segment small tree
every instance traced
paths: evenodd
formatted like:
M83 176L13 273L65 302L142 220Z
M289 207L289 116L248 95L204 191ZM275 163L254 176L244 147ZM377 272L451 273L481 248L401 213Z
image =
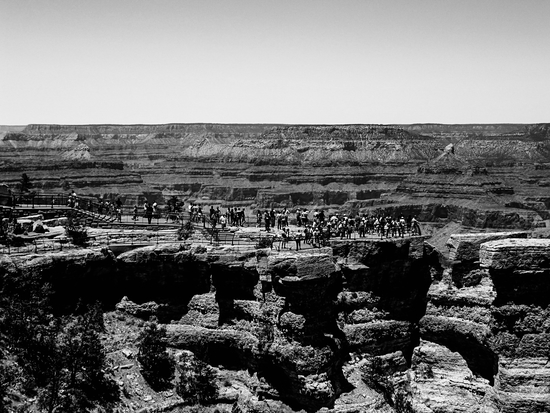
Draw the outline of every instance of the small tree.
M33 185L32 184L30 180L30 179L26 173L23 173L21 177L20 184L19 183L20 191L21 193L28 192L29 192Z
M171 382L174 376L174 359L167 353L166 340L166 331L164 327L159 327L155 321L151 321L146 324L139 338L139 350L137 358L141 365L142 369L142 375L155 391L159 391L168 389L172 386Z
M177 197L174 194L167 202L167 204L171 207L173 211L178 211L180 210L180 206L181 204Z
M8 403L5 399L9 389L10 385L15 379L15 375L13 371L9 367L7 364L7 360L5 356L4 352L0 346L0 413L8 413Z
M67 223L65 227L65 232L66 236L70 238L74 245L81 246L86 246L88 242L89 237L88 236L87 228L79 222L79 220L74 216L74 212L68 216Z
M186 240L192 236L193 232L193 226L191 222L192 221L188 221L180 228L179 228L177 232L177 236L178 240Z
M118 398L118 389L116 383L106 375L106 356L100 341L100 332L103 328L102 319L99 307L88 309L84 314L56 317L44 309L48 305L40 306L43 300L35 295L44 288L39 288L28 297L24 291L22 295L14 295L5 301L10 302L10 306L5 313L2 322L5 329L12 353L21 369L24 389L28 394L37 395L38 407L48 412L88 411L99 405L107 406Z
M69 191L71 187L70 183L65 179L64 181L63 179L62 185L62 189L65 191Z
M39 405L49 412L60 411L86 411L97 405L107 405L118 398L118 389L115 382L104 373L106 366L106 359L99 335L103 326L98 323L98 306L88 310L84 315L62 317L59 330L55 336L55 345L51 359L52 363L49 367L49 375L47 384L39 393Z
M218 391L215 381L216 376L214 370L206 363L193 357L183 361L179 366L180 377L176 387L176 391L181 398L188 404L206 404L212 401L217 397Z
M255 247L256 249L271 248L272 250L273 246L273 239L274 238L270 237L265 236L267 237L262 237L258 238L257 243L256 241Z

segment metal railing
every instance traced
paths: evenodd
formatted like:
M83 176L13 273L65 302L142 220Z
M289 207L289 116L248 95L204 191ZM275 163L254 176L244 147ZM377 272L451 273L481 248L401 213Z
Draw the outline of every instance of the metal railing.
M36 212L57 211L61 213L74 213L87 223L89 227L119 227L119 231L111 233L102 233L101 237L106 239L106 245L110 245L111 239L129 239L130 244L144 241L157 244L178 242L185 243L190 242L186 240L178 241L176 234L172 240L159 239L159 231L166 229L176 229L184 226L186 222L190 222L194 232L202 232L202 236L191 238L192 242L209 244L213 245L256 246L260 244L268 244L272 248L284 248L284 243L279 231L272 227L270 232L265 231L264 222L259 223L256 216L245 216L243 227L254 227L259 228L258 235L246 234L236 234L235 230L222 228L220 224L208 219L206 215L199 216L192 214L187 210L177 211L169 211L162 205L151 217L140 207L135 215L133 206L121 206L122 214L113 213L103 214L98 213L99 202L96 198L88 197L78 197L79 201L78 208L70 206L68 194L36 194L30 199L20 198L12 202L12 211L16 217L18 211L22 213L32 210ZM44 251L62 250L70 245L67 241L44 238L38 238L26 244L0 244L1 253L30 253ZM375 233L370 233L363 237L359 237L359 233L355 230L348 236L341 237L333 232L328 239L313 240L309 243L303 237L301 241L302 249L315 248L327 245L330 240L362 240L384 239L412 237L421 234L416 234L411 231L398 237L385 237ZM135 231L145 229L156 235L145 235ZM288 237L286 244L288 246L296 243L294 237ZM271 242L263 241L270 238Z
M117 231L103 231L88 238L87 244L92 247L103 245L108 247L114 244L137 245L157 245L178 243L183 244L195 243L215 246L228 245L236 247L269 248L279 250L297 250L296 239L292 236L288 237L285 242L279 233L275 232L255 234L239 234L229 230L219 230L208 228L198 228L193 225L193 234L187 239L178 240L178 235L176 231L171 235L170 231L163 233L161 228L145 231L136 231L132 229L125 229ZM61 251L78 247L72 244L69 239L39 238L28 242L6 243L0 244L0 253L5 254L28 254ZM306 240L302 238L300 242L300 250L310 250L329 246L332 240L374 241L382 239L378 234L369 234L362 238L356 232L350 237L333 236L328 239L318 240ZM409 234L404 237L398 237L382 238L390 240L415 237L417 234Z

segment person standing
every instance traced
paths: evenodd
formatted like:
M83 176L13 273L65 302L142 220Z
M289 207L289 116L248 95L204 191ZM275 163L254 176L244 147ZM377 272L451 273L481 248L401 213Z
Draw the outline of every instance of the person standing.
M153 207L151 205L147 204L146 211L146 217L148 221L148 224L151 224L151 222L153 215Z
M297 251L301 249L301 243L302 235L300 231L298 231L294 237L294 238L296 245L296 249Z
M270 226L271 220L270 215L268 211L266 211L264 215L264 220L266 233L270 231Z

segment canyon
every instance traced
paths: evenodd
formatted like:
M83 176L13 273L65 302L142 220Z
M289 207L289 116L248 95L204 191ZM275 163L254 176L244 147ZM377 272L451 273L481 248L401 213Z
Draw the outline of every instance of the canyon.
M546 412L550 410L550 124L418 125L353 125L169 124L163 125L35 125L0 128L0 181L15 191L23 173L29 176L36 194L76 191L78 195L113 200L119 196L127 207L148 200L163 204L174 195L188 204L246 207L248 212L271 208L305 208L352 214L414 215L422 222L423 236L388 239L332 239L326 247L294 251L246 246L212 245L196 239L141 247L120 253L106 245L43 253L0 255L0 289L24 279L52 288L55 313L64 314L81 302L100 302L104 310L105 330L102 338L122 397L116 408L121 412L190 411L176 393L152 391L143 379L136 357L138 332L152 315L166 328L168 349L177 359L194 358L208 363L216 373L217 399L203 410L211 412L371 412L375 413Z
M548 124L439 125L435 124L401 125L320 125L168 124L160 125L33 125L18 127L0 127L0 169L4 183L15 189L23 172L32 178L35 192L57 193L75 189L79 194L109 199L120 196L127 206L147 200L162 204L173 195L186 202L255 208L301 207L372 213L415 214L423 221L453 221L474 228L533 228L550 218L550 129Z
M422 237L399 240L332 240L331 246L302 252L178 243L139 248L115 256L108 248L78 249L54 253L0 257L2 287L21 278L51 286L57 313L73 307L80 300L86 302L101 301L106 311L105 343L122 393L119 411L171 411L182 403L177 396L151 392L144 398L144 384L135 384L140 371L135 359L138 321L154 315L166 326L168 347L177 354L188 354L208 362L215 370L220 393L209 411L229 411L237 406L243 411L374 412L544 412L550 410L550 369L548 362L550 347L550 239L532 239L527 231L452 235L447 244L447 261ZM124 322L131 333L115 334Z

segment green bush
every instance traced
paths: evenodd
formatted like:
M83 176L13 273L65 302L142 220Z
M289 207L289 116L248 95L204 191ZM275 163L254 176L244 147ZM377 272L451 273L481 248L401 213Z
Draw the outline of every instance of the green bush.
M155 391L167 390L173 386L171 382L174 377L174 359L167 353L166 340L166 331L164 327L159 327L155 321L146 323L144 328L139 337L139 350L137 358L140 363L142 368L141 372L145 379Z

